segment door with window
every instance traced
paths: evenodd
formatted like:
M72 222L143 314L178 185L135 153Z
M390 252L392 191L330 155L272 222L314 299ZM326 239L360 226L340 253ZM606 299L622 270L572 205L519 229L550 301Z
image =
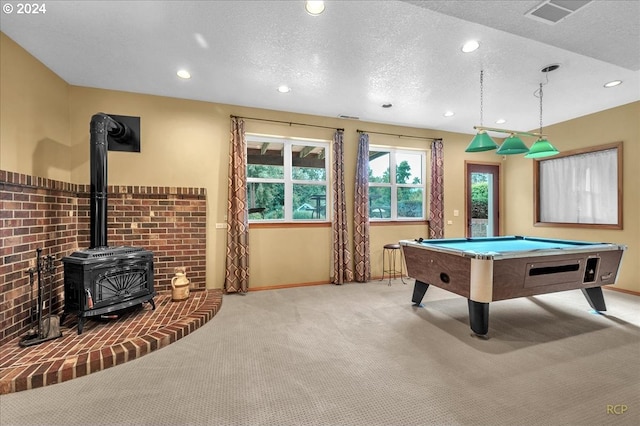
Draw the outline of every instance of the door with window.
M499 223L500 211L499 213L500 164L476 163L465 162L466 178L466 212L465 216L466 220L466 237L491 237L500 235Z

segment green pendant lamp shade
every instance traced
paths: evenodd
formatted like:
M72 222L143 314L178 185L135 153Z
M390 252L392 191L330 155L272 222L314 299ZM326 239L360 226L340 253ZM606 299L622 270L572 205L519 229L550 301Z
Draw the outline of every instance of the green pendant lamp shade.
M529 151L524 157L534 159L547 157L559 154L559 151L542 135L540 135ZM543 118L543 84L540 83L538 92L540 103L540 134L542 134ZM543 69L542 72L546 72L553 71L556 67L549 66Z
M539 97L540 101L540 132L536 133L486 127L482 126L483 110L483 69L480 73L480 126L473 126L478 132L464 152L480 152L492 150L497 148L496 155L506 155L525 154L524 158L540 158L547 157L559 154L559 152L546 138L542 133L543 101L543 85L541 82L538 91L534 92L534 96ZM499 147L485 131L490 131L503 133L509 135ZM533 145L530 150L518 135L531 136L537 136L538 140ZM559 65L551 65L540 70L545 73L557 69Z
M468 147L465 150L465 152L480 152L492 150L499 148L496 143L484 130L480 130L472 140Z
M507 138L506 138L496 153L496 154L501 155L509 155L526 153L530 150L528 148L520 138L513 134L512 134Z
M529 151L525 156L525 158L540 158L547 157L559 154L559 151L545 138L539 138L532 146Z

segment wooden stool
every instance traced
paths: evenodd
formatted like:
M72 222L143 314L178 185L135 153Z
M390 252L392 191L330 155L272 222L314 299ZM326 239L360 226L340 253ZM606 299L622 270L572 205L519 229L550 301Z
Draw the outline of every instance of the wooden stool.
M396 279L398 275L402 282L406 285L406 282L404 282L403 277L402 266L403 260L401 248L399 244L386 244L383 248L383 272L381 280L382 282L385 278L385 272L388 276L389 281L388 285L390 286L392 277ZM400 252L401 269L398 271L396 268L396 253ZM387 258L387 263L385 263L385 258Z

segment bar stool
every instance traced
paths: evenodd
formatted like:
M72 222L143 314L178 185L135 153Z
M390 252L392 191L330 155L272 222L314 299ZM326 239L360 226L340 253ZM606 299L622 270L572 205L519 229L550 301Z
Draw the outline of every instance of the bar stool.
M403 278L402 266L403 260L401 248L399 244L387 244L383 246L383 272L381 280L382 282L385 278L385 272L388 276L389 282L388 284L390 287L392 276L395 280L397 275L399 276L402 282L406 285L406 283ZM400 252L401 267L399 271L396 268L396 253ZM385 263L385 258L387 258L387 263Z

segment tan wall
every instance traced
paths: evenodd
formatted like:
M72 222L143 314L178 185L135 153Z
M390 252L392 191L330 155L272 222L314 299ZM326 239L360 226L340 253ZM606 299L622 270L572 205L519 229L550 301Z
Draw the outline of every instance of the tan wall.
M640 101L586 116L566 122L550 126L544 129L550 141L561 151L606 144L623 140L623 230L606 230L575 228L537 227L533 226L534 217L533 204L533 166L531 161L518 156L509 157L505 162L507 203L506 208L506 229L509 234L530 235L627 244L628 249L624 256L617 287L640 292L640 181L637 174L640 163Z
M68 84L19 46L3 33L0 33L0 91L1 95L0 112L0 169L65 181L69 181L69 160L67 154L69 143L69 113Z
M445 237L464 237L464 161L485 162L502 162L502 234L554 235L554 231L532 228L532 190L531 161L520 158L503 160L492 153L465 154L464 150L472 136L468 135L241 107L80 87L71 87L3 35L2 40L2 132L0 169L77 183L87 183L89 179L89 122L92 115L98 112L141 117L141 153L109 152L109 183L116 185L203 187L207 189L207 288L221 288L224 278L226 230L214 227L216 223L225 223L230 115L345 128L345 164L347 200L353 199L358 130L443 138L445 147L445 221L453 221L445 229ZM329 281L330 261L330 227L282 228L254 228L250 229L250 251L251 286L258 287ZM589 234L585 239L608 240L629 244L634 261L626 259L620 287L638 290L638 225L631 223L638 208L638 185L633 186L632 167L638 160L637 105L635 110L617 109L597 114L594 135L582 130L588 137L575 137L575 145L625 140L625 156L636 160L625 160L625 231ZM381 275L381 248L387 242L428 236L426 225L371 226L371 256L373 277ZM246 132L331 140L333 130L247 120ZM410 147L429 147L429 141L370 133L371 144ZM32 89L33 81L45 81L44 88ZM11 109L26 96L29 105ZM554 127L573 129L573 121ZM349 200L346 216L351 217L353 206ZM549 133L555 143L563 134ZM568 230L561 236L572 237L572 231ZM590 123L592 117L576 120ZM521 224L520 217L526 217L527 225ZM454 217L453 210L460 210L460 216ZM56 143L44 143L45 138ZM558 143L560 149L568 148Z
M114 185L161 185L206 188L208 197L207 258L209 288L221 287L224 279L226 231L215 227L215 223L225 223L230 115L345 128L345 171L347 183L347 200L353 200L358 129L420 136L445 137L450 151L455 136L466 145L470 137L416 129L279 112L80 87L70 87L72 179L73 183L83 183L89 180L88 146L90 116L97 112L141 116L141 153L109 152L109 182ZM290 284L328 282L331 268L331 228L327 227L266 228L252 227L250 231L250 286L263 287ZM381 247L386 243L406 238L427 237L427 225L401 225L397 226L373 226L371 232L372 275L382 275ZM251 133L331 140L335 131L328 129L246 120L245 131ZM371 144L429 148L429 141L370 134ZM447 210L462 209L464 204L463 194L453 188L462 188L463 171L445 179L457 205ZM447 228L447 236L460 236L462 220ZM350 217L354 207L348 202L347 213Z

